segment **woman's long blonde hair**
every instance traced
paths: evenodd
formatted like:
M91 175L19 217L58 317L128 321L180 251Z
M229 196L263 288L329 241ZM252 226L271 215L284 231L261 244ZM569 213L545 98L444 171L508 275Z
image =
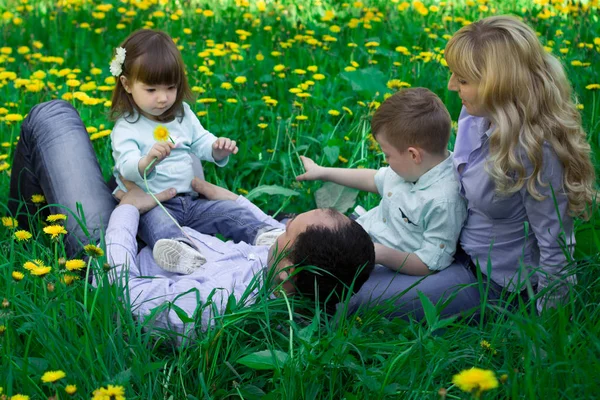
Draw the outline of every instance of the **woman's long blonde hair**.
M581 118L571 98L572 89L560 62L543 48L534 31L526 24L514 17L508 16L495 16L486 18L462 28L451 38L446 47L445 58L453 72L470 82L479 83L478 96L488 117L496 128L490 136L490 156L487 168L498 192L508 194L516 192L526 185L528 192L537 200L543 199L536 187L536 182L540 185L548 185L542 181L543 145L545 140L552 146L564 168L563 180L571 214L586 217L595 195L595 172L590 158L591 150L581 123ZM533 172L528 177L520 156L522 149L533 165Z

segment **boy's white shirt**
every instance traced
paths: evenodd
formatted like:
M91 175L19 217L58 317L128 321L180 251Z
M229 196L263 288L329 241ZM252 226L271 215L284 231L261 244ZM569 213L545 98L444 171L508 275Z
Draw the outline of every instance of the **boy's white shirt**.
M214 162L221 167L227 164L229 156L216 163L212 155L212 145L218 138L204 128L188 104L184 102L184 118L180 121L178 117L169 122L157 122L140 115L138 120L137 114L130 118L119 117L111 133L113 156L115 163L114 174L118 184L117 190L127 191L119 178L119 174L140 186L143 190L147 191L143 178L138 169L138 164L141 158L147 154L156 142L154 138L154 131L159 124L165 127L176 144L170 155L159 163L147 176L148 187L152 193L157 193L169 188L175 188L178 193L189 193L193 192L191 185L194 175L192 164L192 153L202 161Z
M459 193L459 186L453 171L452 153L445 160L420 177L416 183L407 182L388 167L380 168L375 176L375 184L382 199L379 205L358 218L357 222L363 226L375 242L400 251L416 254L430 270L442 270L452 263L461 229L467 217L466 203Z

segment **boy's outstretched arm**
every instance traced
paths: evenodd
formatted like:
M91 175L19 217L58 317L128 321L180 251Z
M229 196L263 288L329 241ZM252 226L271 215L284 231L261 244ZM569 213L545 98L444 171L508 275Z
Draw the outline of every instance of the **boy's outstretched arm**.
M374 193L378 193L374 178L378 170L370 169L356 169L336 168L324 167L320 166L308 157L300 156L306 172L296 177L296 181L305 181L320 180L333 182L345 186Z
M412 253L402 252L398 250L390 248L376 242L375 247L376 264L381 264L391 269L408 275L421 276L428 275L431 271L416 254Z

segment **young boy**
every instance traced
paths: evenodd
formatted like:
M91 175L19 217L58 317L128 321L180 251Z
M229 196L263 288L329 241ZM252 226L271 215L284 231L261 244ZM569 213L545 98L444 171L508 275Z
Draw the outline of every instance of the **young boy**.
M349 187L380 194L382 198L380 204L357 219L374 241L377 263L409 275L424 275L447 268L452 262L460 232L467 215L466 205L459 193L459 186L453 172L451 153L447 149L451 127L450 115L439 97L426 88L411 88L399 92L388 98L377 110L372 119L372 132L386 158L389 165L378 170L362 169L325 168L306 157L301 156L306 172L296 178L300 181L315 180L331 181Z

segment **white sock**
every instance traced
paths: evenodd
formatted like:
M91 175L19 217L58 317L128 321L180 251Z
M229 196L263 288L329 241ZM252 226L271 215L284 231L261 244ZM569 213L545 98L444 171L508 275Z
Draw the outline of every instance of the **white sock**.
M274 244L279 236L285 232L285 230L276 228L262 233L257 236L255 240L255 246L270 246Z
M153 256L156 263L163 269L172 273L189 274L194 272L206 263L206 258L199 252L184 242L178 240L168 239L159 239L156 243L153 249Z

